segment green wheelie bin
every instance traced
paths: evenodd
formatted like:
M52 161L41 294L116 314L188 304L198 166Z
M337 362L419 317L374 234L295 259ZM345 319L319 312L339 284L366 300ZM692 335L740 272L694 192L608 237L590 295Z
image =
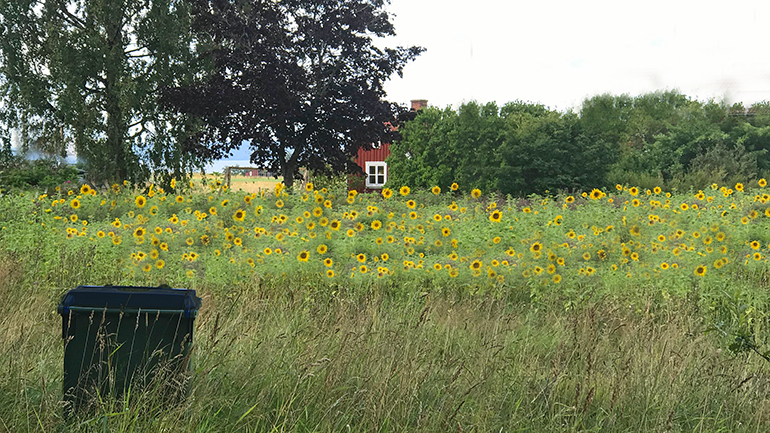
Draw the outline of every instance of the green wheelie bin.
M153 287L113 286L79 286L65 294L57 309L62 318L62 337L64 341L64 399L66 417L86 407L92 399L121 396L131 387L132 392L154 383L161 392L168 391L169 386L157 384L166 379L178 385L180 376L189 370L190 349L194 332L194 322L202 303L195 290L171 288L167 286Z

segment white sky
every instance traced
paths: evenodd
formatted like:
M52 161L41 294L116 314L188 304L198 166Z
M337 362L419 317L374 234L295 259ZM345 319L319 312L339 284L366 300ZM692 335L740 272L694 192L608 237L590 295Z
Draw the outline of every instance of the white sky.
M392 0L387 10L392 14L397 36L377 43L384 46L419 45L428 50L404 68L404 78L393 77L386 85L389 100L409 106L410 99L427 99L429 104L442 108L472 100L484 103L494 101L500 105L517 99L540 103L557 110L578 109L584 98L604 93L637 95L656 90L677 89L688 96L701 100L712 98L746 104L770 99L770 2L753 0L714 1L652 0L645 1L553 0L549 1L493 0Z

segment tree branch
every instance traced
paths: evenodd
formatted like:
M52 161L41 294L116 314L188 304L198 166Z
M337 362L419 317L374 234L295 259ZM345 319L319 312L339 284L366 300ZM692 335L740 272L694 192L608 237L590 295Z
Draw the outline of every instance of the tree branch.
M152 57L152 53L147 53L149 54L131 55L126 55L126 58L132 59L130 58L145 58Z
M143 125L149 120L147 118L143 116L141 119L133 123L128 125L127 128L129 129L136 126Z
M95 88L91 88L86 85L83 86L83 87L87 92L96 94L99 93L103 93L103 89Z
M123 52L126 56L127 57L132 58L147 57L152 55L152 52L147 47L143 46L128 50ZM148 53L149 54L132 55L132 53L143 50L147 49Z
M67 10L67 6L60 0L57 1L58 6L58 10L61 14L60 17L72 25L81 29L87 30L87 28L84 22L79 18Z
M133 126L140 126L140 129L133 134L129 135L127 139L132 140L137 137L141 134L146 131L145 124L145 119L141 120L143 121L134 124L128 127L130 128Z

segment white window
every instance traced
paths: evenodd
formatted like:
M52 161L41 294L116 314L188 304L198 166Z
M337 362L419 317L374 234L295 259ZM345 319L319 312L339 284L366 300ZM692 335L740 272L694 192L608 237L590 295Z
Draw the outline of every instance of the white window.
M366 162L366 188L376 188L378 189L383 187L387 180L387 164L384 162Z

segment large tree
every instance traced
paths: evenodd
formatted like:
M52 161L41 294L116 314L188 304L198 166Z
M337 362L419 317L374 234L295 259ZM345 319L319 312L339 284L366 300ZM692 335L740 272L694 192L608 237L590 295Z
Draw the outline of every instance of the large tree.
M187 114L201 118L208 127L202 139L213 150L227 152L247 141L251 147L251 162L283 175L285 184L291 187L300 167L321 171L356 170L351 158L358 148L388 138L391 131L385 124L397 114L398 108L385 100L384 83L395 73L400 75L405 64L424 51L419 47L378 48L373 39L396 34L383 0L191 0L194 30L201 58L212 63L214 71L195 84L167 89L163 99L166 105Z
M25 144L33 143L59 154L70 144L74 144L79 157L86 162L89 175L96 181L143 180L154 170L181 174L211 155L191 149L195 142L186 137L196 130L194 121L159 109L157 98L162 87L179 85L200 70L193 62L191 54L192 41L187 3L181 0L0 0L0 65L3 126L17 128Z
M419 111L415 119L406 123L399 128L402 138L390 146L391 154L387 161L389 165L389 185L397 188L401 185L430 188L435 185L447 190L454 181L464 190L469 191L474 188L480 188L486 191L500 190L501 158L499 149L504 140L504 120L500 114L500 110L494 102L483 105L472 101L461 105L457 111L447 108L443 110L431 107Z
M446 189L454 182L467 191L475 188L523 197L533 193L541 194L548 191L586 189L605 186L607 169L616 159L615 147L600 138L591 137L584 132L579 118L573 113L559 113L541 105L516 101L499 108L493 103L481 104L471 101L460 106L456 112L448 108L442 111L435 108L422 109L414 120L405 123L400 130L402 138L391 146L389 183L394 187L403 184L427 188L436 185Z

